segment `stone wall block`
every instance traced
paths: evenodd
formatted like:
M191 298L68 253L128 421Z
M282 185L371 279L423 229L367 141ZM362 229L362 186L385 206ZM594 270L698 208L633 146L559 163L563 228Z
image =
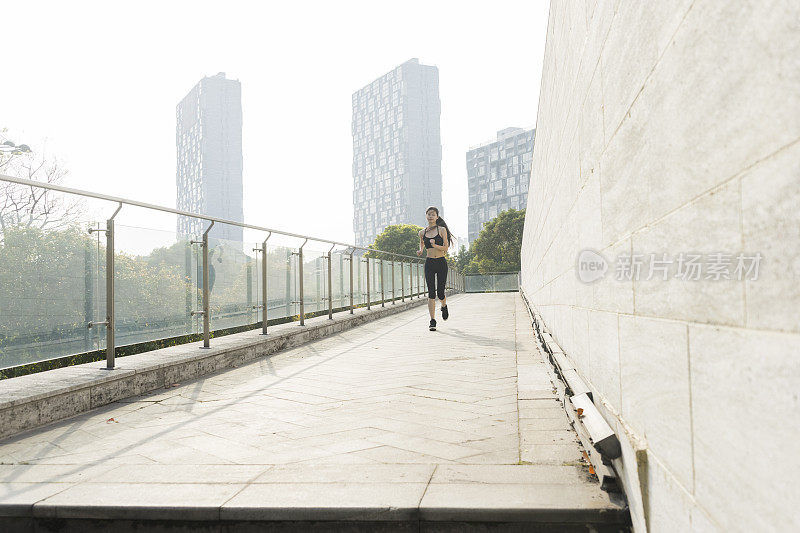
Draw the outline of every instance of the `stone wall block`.
M633 234L633 254L640 254L644 264L639 281L634 280L635 313L641 315L685 320L694 322L744 326L744 281L734 276L735 257L741 250L739 187L736 181L725 186L692 202L652 225ZM701 255L700 280L690 280L677 276L678 260L681 253L686 259L691 254ZM725 254L722 258L730 279L713 279L712 265L717 262L713 255L717 253ZM660 261L665 253L668 262L667 281L663 280L663 273L657 269L652 270L652 279L647 279L653 265L650 254L656 254L655 259Z
M800 333L800 314L797 309L800 298L800 206L800 141L748 171L741 179L741 189L743 236L743 252L751 257L758 252L762 255L755 280L755 271L746 279L747 326L752 328L781 330Z
M702 506L728 531L800 531L800 514L795 512L797 501L797 475L800 471L800 455L796 454L798 433L795 415L800 409L797 385L800 381L800 335L707 326L690 326L689 333L692 386L691 390L696 476L695 495Z
M692 487L692 446L688 349L686 325L682 323L622 315L619 321L620 360L621 374L622 416L647 442L648 446L661 460L684 487Z

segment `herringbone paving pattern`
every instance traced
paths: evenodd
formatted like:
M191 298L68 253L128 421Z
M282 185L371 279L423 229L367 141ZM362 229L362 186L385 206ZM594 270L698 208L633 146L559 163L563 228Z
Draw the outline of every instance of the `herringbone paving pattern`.
M547 366L537 346L520 296L516 293L458 295L450 299L451 318L429 333L426 308L413 309L240 367L112 405L0 442L0 503L26 502L77 503L83 500L104 501L98 494L113 493L115 500L145 504L148 498L181 498L183 488L203 486L201 502L218 502L220 509L254 506L257 501L285 507L313 499L323 507L331 483L349 487L336 492L340 501L394 502L398 498L414 507L429 501L451 506L454 495L466 506L470 502L525 503L530 497L529 484L569 487L549 493L554 505L609 507L608 497L590 479L581 462L581 448L554 393Z

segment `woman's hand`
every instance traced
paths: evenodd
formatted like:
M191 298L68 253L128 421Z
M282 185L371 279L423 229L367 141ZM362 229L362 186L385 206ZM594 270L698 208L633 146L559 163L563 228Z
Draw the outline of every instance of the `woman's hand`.
M419 250L416 252L418 256L421 256L423 251L424 250Z

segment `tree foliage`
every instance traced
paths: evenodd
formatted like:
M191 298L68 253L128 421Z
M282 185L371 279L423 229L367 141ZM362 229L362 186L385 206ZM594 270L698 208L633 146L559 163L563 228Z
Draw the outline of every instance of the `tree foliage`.
M497 272L515 272L520 270L521 264L520 256L525 216L525 210L510 209L500 213L497 217L486 223L469 251L475 255L470 258L465 270L466 273L479 273L483 274Z
M408 224L397 224L387 226L382 233L377 236L374 242L367 247L373 250L377 250L401 254L409 256L416 256L416 253L419 248L419 237L418 232L423 229L420 226ZM381 254L377 251L370 251L366 255L372 258L380 258L391 259L391 256L387 254Z
M474 257L474 252L470 249L463 245L461 245L455 257L449 258L449 264L451 268L460 273L466 273L468 266Z
M100 234L89 235L84 226L73 224L57 231L24 225L5 227L0 245L0 368L50 358L94 350L102 347L105 335L103 327L88 329L87 322L105 320L105 239ZM201 292L202 276L200 247L181 240L168 247L159 248L146 255L134 255L120 252L115 254L115 297L118 345L145 341L197 332L200 321L190 313L202 308ZM216 329L256 322L260 318L252 306L260 297L260 282L255 261L235 246L214 247L211 263L216 279L211 291L212 327ZM284 301L291 250L271 249L269 256L270 299Z

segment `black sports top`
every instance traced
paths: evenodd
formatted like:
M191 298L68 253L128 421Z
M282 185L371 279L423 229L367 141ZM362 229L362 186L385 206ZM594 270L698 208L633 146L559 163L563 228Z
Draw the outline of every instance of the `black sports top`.
M429 237L427 234L428 228L425 229L423 234L424 238L424 244L426 249L429 249L433 247L430 243L431 238L435 244L442 246L443 244L443 239L439 232L439 227L437 224L436 229L436 237Z

